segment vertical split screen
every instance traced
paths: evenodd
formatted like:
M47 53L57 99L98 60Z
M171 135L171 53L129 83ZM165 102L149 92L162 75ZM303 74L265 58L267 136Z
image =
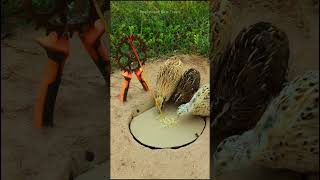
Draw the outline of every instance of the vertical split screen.
M1 178L8 180L94 180L117 179L203 179L226 180L315 180L319 178L319 1L238 0L184 1L116 1L94 0L14 0L1 2Z

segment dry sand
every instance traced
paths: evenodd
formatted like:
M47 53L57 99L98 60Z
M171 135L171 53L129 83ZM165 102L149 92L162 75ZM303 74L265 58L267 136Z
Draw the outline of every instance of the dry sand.
M109 139L106 135L104 82L98 71L80 44L78 39L73 40L70 58L65 67L65 71L57 100L55 115L56 127L42 132L31 128L32 110L36 93L46 59L45 52L30 40L40 34L29 27L17 29L13 36L1 42L1 81L2 85L1 118L1 153L2 173L1 178L8 180L61 180L68 179L71 169L75 175L94 167L101 162L108 160L105 143ZM207 128L197 141L190 145L177 150L152 150L142 146L134 141L128 130L128 124L132 116L132 111L139 109L140 113L152 106L151 99L148 94L143 91L141 86L134 78L129 90L128 103L121 105L117 96L121 88L122 78L119 71L112 74L111 95L111 178L207 178L209 174L209 129ZM298 11L296 0L282 1L247 0L238 5L239 1L235 1L235 27L233 31L233 37L245 26L262 20L271 22L286 32L290 42L290 66L289 75L290 79L308 70L318 69L319 60L319 13L318 4L313 5L311 0L301 1L302 11ZM82 175L79 180L103 179L103 169L107 167L102 164L92 171ZM151 82L154 83L154 76L161 61L146 64L146 70L150 77ZM196 58L197 68L203 69L202 74L202 83L207 81L208 67L203 60ZM95 160L89 163L84 158L85 150L95 152ZM303 27L301 22L306 22Z

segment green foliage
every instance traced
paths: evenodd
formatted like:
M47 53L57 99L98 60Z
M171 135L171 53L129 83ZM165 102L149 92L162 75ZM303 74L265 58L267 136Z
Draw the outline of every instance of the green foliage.
M151 57L157 57L161 55L176 53L192 53L207 56L209 45L209 25L208 2L204 1L133 1L111 1L111 35L112 47L111 51L113 56L115 52L115 45L117 45L124 36L131 34L138 35L144 39L149 49L148 56Z

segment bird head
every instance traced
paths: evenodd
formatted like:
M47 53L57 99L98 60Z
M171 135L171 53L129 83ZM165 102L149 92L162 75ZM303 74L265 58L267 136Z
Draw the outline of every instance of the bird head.
M155 103L158 111L160 111L162 109L164 101L165 101L165 97L161 96L157 96L155 99Z
M183 104L178 107L177 112L176 112L178 116L184 116L192 114L191 113L189 110L190 104L188 103L184 104Z

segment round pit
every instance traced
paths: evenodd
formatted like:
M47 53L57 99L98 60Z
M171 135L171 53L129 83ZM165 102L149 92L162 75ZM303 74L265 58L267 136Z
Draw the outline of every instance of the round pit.
M176 115L177 106L172 105L168 105L163 109L163 113L165 122L163 120L155 107L152 108L134 117L130 123L129 128L132 135L135 140L141 144L147 147L154 149L163 149L172 148L176 149L190 144L196 140L202 133L206 125L206 122L203 118L194 116L182 116L180 117Z

